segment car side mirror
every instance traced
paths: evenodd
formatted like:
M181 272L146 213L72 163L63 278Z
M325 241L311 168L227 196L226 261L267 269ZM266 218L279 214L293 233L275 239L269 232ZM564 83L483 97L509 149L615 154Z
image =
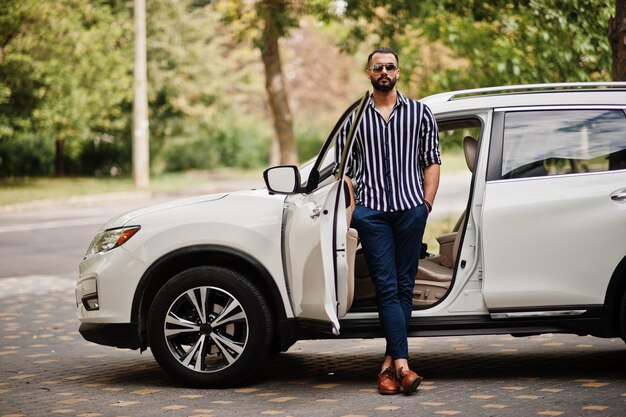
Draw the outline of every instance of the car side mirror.
M271 193L282 194L292 194L298 191L301 187L300 173L297 167L293 165L287 165L283 166L277 166L266 169L263 173L264 180L267 187Z

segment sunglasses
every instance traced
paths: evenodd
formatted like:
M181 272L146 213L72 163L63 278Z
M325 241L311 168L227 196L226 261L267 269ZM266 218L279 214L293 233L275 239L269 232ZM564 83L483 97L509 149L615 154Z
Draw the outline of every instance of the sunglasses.
M393 63L389 63L385 64L378 63L366 69L369 71L373 71L375 73L381 73L383 69L383 68L388 72L392 72L396 70L397 70L397 66Z

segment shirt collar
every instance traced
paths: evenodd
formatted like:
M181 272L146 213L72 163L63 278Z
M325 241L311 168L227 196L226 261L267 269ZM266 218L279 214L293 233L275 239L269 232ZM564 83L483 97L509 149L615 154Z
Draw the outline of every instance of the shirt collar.
M397 96L395 107L396 107L400 105L408 105L408 98L404 97L398 90L396 90ZM375 108L375 104L374 102L373 95L370 95L368 105L373 108Z
M397 92L397 101L396 105L402 104L407 105L409 104L409 99L405 97L398 91Z

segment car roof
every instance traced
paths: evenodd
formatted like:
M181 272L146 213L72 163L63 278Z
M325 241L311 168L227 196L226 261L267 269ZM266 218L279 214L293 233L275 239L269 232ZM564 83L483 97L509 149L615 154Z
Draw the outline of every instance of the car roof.
M540 106L611 105L626 106L626 82L595 82L593 83L570 83L532 84L492 87L454 91L432 95L419 100L424 104L428 105L435 114L469 110L474 110L494 108Z

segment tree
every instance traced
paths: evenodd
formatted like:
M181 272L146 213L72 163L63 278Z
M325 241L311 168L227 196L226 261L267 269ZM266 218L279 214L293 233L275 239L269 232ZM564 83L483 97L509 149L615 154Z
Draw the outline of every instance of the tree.
M41 141L54 141L56 145L56 175L65 175L65 154L74 156L79 152L81 142L94 140L96 134L105 133L111 137L119 136L119 131L126 128L128 121L123 112L124 103L130 103L132 80L129 76L130 63L128 59L133 43L129 41L128 12L124 7L102 2L85 2L81 0L62 0L60 1L32 2L15 1L9 8L3 9L3 21L12 21L10 37L3 34L2 61L0 65L0 90L4 98L0 100L0 140L20 141L20 135L34 135Z
M404 85L412 96L421 96L445 90L501 85L546 82L599 81L610 79L610 49L606 36L606 25L612 10L612 0L469 0L461 2L450 0L412 2L408 0L387 1L382 5L374 0L355 1L348 2L347 16L351 17L354 27L350 34L352 39L387 43L397 48L403 57L415 57L402 62Z
M346 0L152 0L147 3L150 139L152 170L210 168L222 165L256 166L267 163L268 142L273 138L281 155L273 162L294 163L297 133L302 158L312 155L322 134L344 106L364 87L361 71L369 49L383 44L399 50L402 73L400 88L414 98L446 90L501 84L626 79L624 0ZM112 164L130 173L133 49L132 2L117 0L4 0L0 12L0 175L34 172L49 175L57 148L57 174L94 174L82 163L100 167L99 172L109 172ZM32 157L51 168L28 171L36 164L20 163L17 154ZM339 55L335 42L351 53ZM183 151L195 161L187 165ZM324 29L319 26L320 19L330 23Z
M287 14L287 4L285 0L265 0L258 3L259 14L264 24L261 37L258 43L264 66L266 80L265 85L273 119L280 152L280 164L297 164L297 151L293 125L293 119L287 96L287 88L281 60L281 56L278 42L280 37L284 36L290 21Z
M224 16L224 20L234 25L235 36L241 41L251 38L253 43L260 51L264 67L266 91L269 105L273 120L275 133L280 153L279 162L283 164L292 164L297 162L297 150L293 126L293 119L289 103L288 96L279 43L280 39L288 36L290 29L297 27L302 16L309 14L324 18L332 14L333 0L292 1L288 0L216 0L217 7ZM196 5L205 5L208 0L195 0Z
M27 55L22 53L20 48L15 49L14 44L18 42L21 35L37 25L38 21L36 1L7 0L0 10L0 141L14 135L17 130L29 128L32 112L39 101L33 93L36 84L35 77L32 71L32 62Z
M282 67L281 54L278 42L294 24L290 14L292 4L284 0L259 0L255 1L233 0L223 0L215 2L217 9L222 15L224 21L232 24L232 33L240 44L247 40L251 40L261 53L265 77L265 88L268 102L273 121L275 135L274 142L278 151L278 157L272 152L271 163L281 163L288 164L297 162L297 155L293 124L284 75ZM212 2L200 0L195 2L197 6Z
M255 167L267 165L268 151L272 133L272 123L262 110L266 107L263 66L260 55L251 43L233 41L231 30L214 7L189 7L189 0L152 0L147 3L148 31L148 71L150 75L149 96L151 121L150 126L150 141L153 171L196 169L209 169L221 166Z
M612 76L614 81L626 81L626 0L615 0L615 16L609 20L609 25L608 36L612 51Z

